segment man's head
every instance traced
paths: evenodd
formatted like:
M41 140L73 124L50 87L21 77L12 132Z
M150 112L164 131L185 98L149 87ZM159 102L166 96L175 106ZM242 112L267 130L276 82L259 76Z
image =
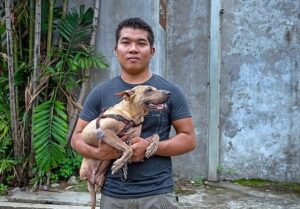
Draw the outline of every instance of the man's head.
M155 48L153 46L153 41L154 37L153 32L150 26L140 18L132 18L124 20L120 23L116 31L116 37L115 54L117 57L120 65L123 78L125 74L130 76L134 75L135 77L140 76L139 79L143 80L142 77L149 77L149 63L155 52Z
M115 35L116 37L116 44L117 46L120 36L121 30L124 28L128 28L144 30L148 32L148 36L147 38L151 48L154 44L154 34L152 29L150 25L148 25L145 21L140 18L128 18L119 23L118 27L117 27Z

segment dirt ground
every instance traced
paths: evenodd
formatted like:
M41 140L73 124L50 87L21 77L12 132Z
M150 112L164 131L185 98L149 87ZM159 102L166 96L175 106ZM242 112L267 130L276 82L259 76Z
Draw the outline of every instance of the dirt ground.
M243 186L229 182L203 182L199 179L190 180L178 179L177 178L175 190L179 200L179 209L300 209L300 198L299 194L289 191L280 191L276 190L271 187L265 187L256 188ZM61 183L57 188L52 188L51 191L40 191L31 192L26 189L17 189L8 196L4 197L0 197L0 209L7 209L11 208L20 209L28 208L35 209L35 208L42 209L50 208L55 209L62 209L66 208L71 209L88 209L89 195L86 191L86 184L70 185ZM101 194L97 194L97 200L101 198Z

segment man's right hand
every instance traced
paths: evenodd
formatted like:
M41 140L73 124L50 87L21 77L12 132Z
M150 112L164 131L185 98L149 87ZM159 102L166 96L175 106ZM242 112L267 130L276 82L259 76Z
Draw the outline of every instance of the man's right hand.
M105 160L118 159L120 155L119 151L107 144L101 140L99 140L99 142L98 147L92 146L85 143L82 138L82 131L84 128L89 122L81 119L78 119L74 132L72 137L71 146L84 157L94 159Z
M119 151L106 143L102 141L99 141L99 142L96 153L97 159L104 160L109 160L116 159L120 157L120 151Z

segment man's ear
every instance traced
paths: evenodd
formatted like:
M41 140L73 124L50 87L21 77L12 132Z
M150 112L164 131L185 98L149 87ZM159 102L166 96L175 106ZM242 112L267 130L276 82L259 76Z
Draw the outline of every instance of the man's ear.
M125 91L121 91L123 92L116 93L116 95L121 97L124 99L122 100L129 101L130 97L134 92L134 90L127 90Z
M150 51L152 55L153 56L155 52L155 48L153 46L150 50L152 51Z
M117 58L117 50L116 52L117 48L117 46L116 44L114 50L114 54Z

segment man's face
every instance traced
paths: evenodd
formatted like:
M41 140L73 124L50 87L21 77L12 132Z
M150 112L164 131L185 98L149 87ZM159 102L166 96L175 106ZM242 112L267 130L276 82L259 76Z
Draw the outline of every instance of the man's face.
M148 32L144 30L125 27L120 32L120 37L117 44L115 48L115 53L118 58L120 64L123 71L130 74L137 74L149 70L149 64L152 57L155 51L154 47L150 47L150 44L147 38L148 36Z

